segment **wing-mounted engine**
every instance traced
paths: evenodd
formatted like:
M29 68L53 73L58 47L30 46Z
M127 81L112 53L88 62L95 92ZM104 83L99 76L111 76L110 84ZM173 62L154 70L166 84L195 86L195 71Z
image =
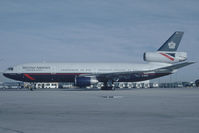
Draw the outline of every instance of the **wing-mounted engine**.
M84 87L92 85L98 83L98 79L97 81L96 77L92 76L79 76L81 77L76 77L75 81L75 85L80 87Z
M162 51L158 51L156 52L148 52L144 53L143 59L145 60L143 61L154 62L169 63L176 63L184 61L187 59L187 53L185 52L176 52Z

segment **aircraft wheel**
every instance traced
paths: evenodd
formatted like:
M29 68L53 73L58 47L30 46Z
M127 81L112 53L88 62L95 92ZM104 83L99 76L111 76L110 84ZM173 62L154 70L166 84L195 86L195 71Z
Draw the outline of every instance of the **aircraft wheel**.
M196 80L195 83L198 88L199 86L199 80Z
M101 87L101 90L113 90L113 86L111 85L110 84L110 83L105 82L103 87Z

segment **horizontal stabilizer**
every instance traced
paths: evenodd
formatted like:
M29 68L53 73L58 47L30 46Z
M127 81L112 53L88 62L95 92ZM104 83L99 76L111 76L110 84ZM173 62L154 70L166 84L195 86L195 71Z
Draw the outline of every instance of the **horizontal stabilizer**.
M168 72L172 72L173 70L177 70L178 69L192 64L196 62L186 62L178 64L177 64L165 67L154 70L157 72L164 72L162 73Z

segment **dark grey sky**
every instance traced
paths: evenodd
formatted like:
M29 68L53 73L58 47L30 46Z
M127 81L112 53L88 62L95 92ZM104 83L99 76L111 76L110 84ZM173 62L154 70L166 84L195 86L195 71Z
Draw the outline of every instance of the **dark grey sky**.
M188 51L189 60L198 62L199 36L199 0L168 0L166 1L158 0L77 0L8 0L0 1L0 60L0 71L2 71L9 66L23 63L34 62L43 62L41 61L51 62L134 62L143 63L142 58L144 51L156 51L171 34L177 30L186 32L185 33L178 51ZM178 72L178 79L185 80L193 80L199 77L199 68L197 63L193 65L183 69Z

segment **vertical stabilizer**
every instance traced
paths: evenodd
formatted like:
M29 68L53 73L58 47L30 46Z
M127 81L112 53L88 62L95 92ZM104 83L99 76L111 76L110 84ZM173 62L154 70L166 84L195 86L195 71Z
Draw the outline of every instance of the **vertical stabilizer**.
M160 47L157 51L176 51L179 45L181 40L184 33L185 32L177 31Z

